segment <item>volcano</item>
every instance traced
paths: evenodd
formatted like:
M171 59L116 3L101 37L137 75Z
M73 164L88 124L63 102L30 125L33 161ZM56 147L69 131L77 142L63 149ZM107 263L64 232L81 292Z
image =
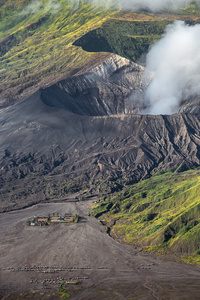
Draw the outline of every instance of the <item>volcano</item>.
M1 195L1 211L25 207L38 202L47 201L53 197L64 197L68 194L76 192L93 195L97 193L103 195L120 190L126 186L149 177L155 172L168 169L186 170L194 167L198 167L200 163L200 135L199 131L200 123L200 116L190 112L197 111L198 101L194 101L194 105L186 103L180 107L180 113L168 116L159 115L155 116L138 114L144 109L142 82L144 67L117 55L111 55L107 59L97 66L77 76L67 78L49 87L39 90L23 100L1 110L1 141L0 145Z

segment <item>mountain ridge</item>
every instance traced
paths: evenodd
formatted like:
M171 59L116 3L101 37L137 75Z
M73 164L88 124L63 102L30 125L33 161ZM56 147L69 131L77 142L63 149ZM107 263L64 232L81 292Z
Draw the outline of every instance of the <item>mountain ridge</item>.
M94 30L99 31L100 37L106 33L106 40L111 46L112 52L134 60L138 58L147 51L149 46L155 41L164 30L166 24L170 23L177 19L183 19L189 22L198 23L200 19L199 10L192 6L178 13L156 14L141 11L137 12L132 12L122 11L114 9L105 9L99 6L93 6L85 2L81 2L79 6L74 7L69 0L55 2L59 5L59 9L54 9L48 4L49 0L44 0L37 2L36 9L33 9L35 1L22 1L18 2L11 0L8 2L3 0L0 4L0 14L2 18L0 26L0 100L1 106L10 105L19 100L24 98L43 87L49 86L65 78L78 74L88 66L89 68L93 63L93 61L100 63L105 57L105 53L102 53L103 49L100 49L95 53L83 51L81 47L73 46L77 41ZM149 28L145 27L147 31L146 36L140 32L144 21L149 24ZM127 50L123 49L122 45L126 45ZM153 24L157 22L157 30ZM138 36L138 28L140 33Z

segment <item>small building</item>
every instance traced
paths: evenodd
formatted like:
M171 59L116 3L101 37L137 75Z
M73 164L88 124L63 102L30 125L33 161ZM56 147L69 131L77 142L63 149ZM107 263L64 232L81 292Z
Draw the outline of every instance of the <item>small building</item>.
M50 221L53 222L58 222L59 217L55 216L54 216L50 218Z
M59 216L61 217L51 217L51 222L56 223L69 222L73 222L73 216L69 216L63 217Z
M65 217L61 216L55 216L49 217L51 216L45 217L34 217L34 219L29 220L27 223L28 226L40 226L49 225L49 223L71 223L75 222L74 220L74 216L70 215L65 215Z
M73 216L66 216L64 219L65 222L73 222L74 219Z
M47 217L45 218L38 218L37 221L39 223L45 222L44 223L48 222L48 218Z

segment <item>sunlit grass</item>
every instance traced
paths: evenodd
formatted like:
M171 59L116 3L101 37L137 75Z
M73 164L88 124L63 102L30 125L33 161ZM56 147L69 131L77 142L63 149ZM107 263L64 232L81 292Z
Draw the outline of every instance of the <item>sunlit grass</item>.
M0 90L4 93L5 97L14 97L27 89L27 81L30 87L36 85L40 82L47 82L49 77L72 72L72 75L85 64L92 62L94 58L101 57L105 53L88 53L77 47L73 46L74 42L92 30L99 28L103 28L104 24L109 24L107 31L103 29L107 39L111 46L113 52L128 58L135 59L139 57L145 50L146 52L151 43L158 39L167 24L178 17L178 15L157 15L139 12L133 12L127 13L112 9L108 10L101 7L96 7L89 5L84 2L76 6L72 6L71 1L67 0L56 1L61 5L59 9L55 11L46 7L48 0L42 0L41 8L33 12L31 10L27 11L27 6L32 1L24 0L18 1L10 0L0 4L0 42L5 38L8 40L0 46L1 55L0 58L0 70L7 70L0 73L1 78L0 85ZM188 12L189 18L198 21L199 13L197 9L192 17ZM124 52L122 45L126 44L128 52ZM153 21L151 25L147 28L148 21ZM160 28L159 33L155 32L156 28ZM187 9L185 13L187 17ZM154 22L157 22L156 27ZM144 32L141 33L142 28Z
M102 200L101 203L93 208L91 213L95 216L100 216L109 224L110 220L114 220L114 226L112 226L112 231L114 235L119 236L126 242L138 245L149 251L167 253L172 253L189 254L189 256L200 249L200 170L192 170L183 173L167 172L164 174L154 174L151 178L134 185L130 187L118 194ZM195 255L193 260L198 260L199 255ZM108 207L109 204L109 209L105 210L104 207Z

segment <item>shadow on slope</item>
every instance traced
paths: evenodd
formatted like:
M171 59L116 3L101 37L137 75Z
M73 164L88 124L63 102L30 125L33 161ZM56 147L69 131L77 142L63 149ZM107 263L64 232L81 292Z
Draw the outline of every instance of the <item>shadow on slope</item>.
M166 25L172 22L171 20L155 21L128 21L113 19L105 21L101 28L98 28L89 32L74 42L74 46L81 46L85 51L92 52L109 52L114 53L132 60L138 60L142 54L147 53L150 45L163 34L165 29Z
M71 112L79 115L98 116L115 114L134 113L140 112L144 107L142 85L142 76L144 71L143 67L130 61L116 55L113 55L97 67L93 69L89 72L79 76L69 78L41 91L41 97L44 103L50 106L65 109ZM137 93L137 98L134 99L133 93Z

